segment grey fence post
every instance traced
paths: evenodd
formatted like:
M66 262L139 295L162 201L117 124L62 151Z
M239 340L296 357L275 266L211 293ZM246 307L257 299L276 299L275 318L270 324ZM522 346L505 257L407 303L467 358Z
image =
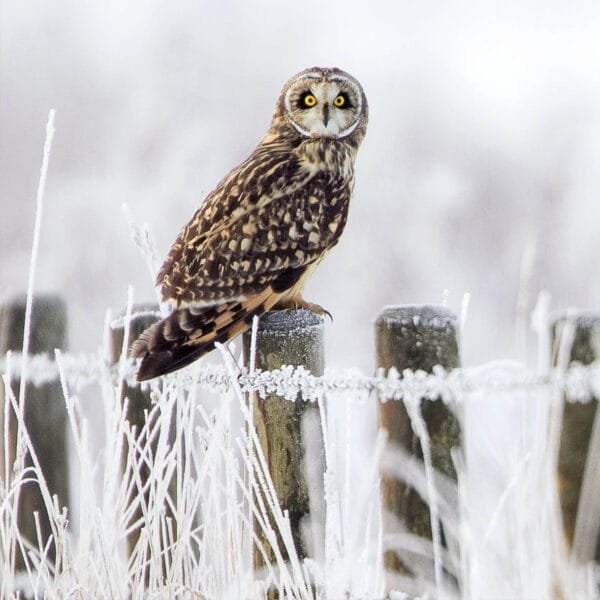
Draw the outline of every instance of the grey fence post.
M112 328L111 333L111 361L114 365L119 362L122 353L126 330L125 325L128 329L128 348L125 349L127 354L132 344L145 329L160 319L158 314L159 308L157 303L145 303L132 306L131 315L129 321L125 322L126 311L122 312L118 318L123 320L120 325ZM128 398L128 404L126 417L131 426L139 432L145 424L145 412L151 409L150 389L142 389L142 385L130 386L127 382L123 382L121 400ZM135 530L129 535L128 542L129 551L132 552L139 538L139 530ZM148 480L148 468L144 466L139 474L142 484ZM135 521L142 516L141 509L137 509L133 517ZM123 461L127 460L124 455Z
M31 384L26 385L24 413L25 425L41 465L43 476L52 495L56 494L60 507L69 505L69 480L67 442L67 414L60 382L54 381L37 387ZM51 294L33 298L31 321L29 354L46 354L53 359L55 349L65 350L67 346L67 304L60 298ZM20 492L17 521L20 530L36 547L38 543L33 513L39 512L43 544L51 536L51 527L38 485L32 482L23 485ZM0 356L11 350L17 352L22 351L26 305L25 296L4 302L0 309ZM10 410L8 451L11 455L8 464L13 465L16 449L16 424L14 412ZM24 568L23 556L17 555L17 568ZM10 475L3 473L4 457L0 462L0 472L3 478ZM55 557L55 548L53 544L48 555L52 561ZM7 401L0 383L0 401ZM13 388L15 396L19 397L19 382ZM26 457L25 467L31 465L30 457ZM2 409L0 420L3 420L4 410Z
M303 419L318 408L309 402L291 402L274 394L262 399L256 395L254 402L254 425L269 467L270 474L282 509L288 511L295 547L301 559L308 554L301 533L303 519L309 514L309 499L304 464L305 451L302 429ZM303 366L318 377L324 372L323 317L306 310L287 310L269 312L261 317L258 326L256 344L256 369L273 370L285 365ZM275 563L275 554L258 527L256 532L264 547L269 561ZM251 333L247 332L243 339L245 361L248 366L251 350ZM263 566L262 554L255 547L254 558L255 567ZM283 556L287 558L285 548L279 543Z
M404 369L430 371L438 364L448 370L458 367L460 363L457 333L457 319L453 312L444 306L416 305L398 305L384 308L376 320L376 366L385 370L395 367L401 375ZM422 415L428 430L431 443L432 462L435 469L456 480L456 474L451 455L451 449L460 446L460 427L456 417L441 400L431 400L423 399L421 405ZM432 535L429 508L425 501L403 481L384 474L382 478L381 491L384 510L398 518L410 533L431 539ZM412 429L410 419L403 403L397 400L379 403L379 425L387 430L389 442L397 445L419 459L423 457L420 442ZM387 549L384 555L384 567L391 571L407 573L407 569L395 551Z
M563 407L563 413L558 462L558 483L564 529L568 543L572 546L575 540L577 516L579 510L586 467L592 467L598 456L596 453L600 448L592 448L591 443L597 445L597 436L592 435L595 427L599 426L597 414L598 399L594 398L587 403L569 402L567 397ZM581 312L573 315L563 315L555 317L552 324L553 345L555 353L552 363L557 364L558 360L557 352L561 344L561 338L568 324L572 328L573 338L565 368L576 362L587 366L600 358L600 312ZM598 530L600 523L596 523L596 530L586 532L586 537L592 535L595 539L588 540L584 551L580 548L576 552L580 559L600 561L600 541ZM597 491L593 501L597 506ZM596 508L596 521L600 518ZM588 456L592 460L588 466Z

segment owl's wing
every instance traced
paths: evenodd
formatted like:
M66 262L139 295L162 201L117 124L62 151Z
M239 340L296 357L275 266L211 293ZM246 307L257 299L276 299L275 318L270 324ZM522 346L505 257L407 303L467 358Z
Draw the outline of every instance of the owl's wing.
M164 299L178 306L193 304L215 304L248 297L261 291L270 285L282 288L290 287L299 277L304 268L316 261L336 243L344 227L351 190L345 181L328 172L310 172L290 153L260 153L252 156L220 183L182 231L171 249L157 279Z

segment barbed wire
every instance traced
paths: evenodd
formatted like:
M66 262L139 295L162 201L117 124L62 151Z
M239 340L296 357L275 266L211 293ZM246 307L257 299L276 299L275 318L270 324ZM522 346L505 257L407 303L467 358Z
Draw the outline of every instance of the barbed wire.
M166 377L187 389L195 385L213 392L224 393L235 387L243 393L256 393L263 398L272 394L294 400L300 397L308 401L315 401L329 394L341 393L360 396L376 394L381 401L426 398L440 398L448 403L458 402L467 395L489 392L517 392L554 391L564 393L568 400L574 402L587 402L600 395L600 361L585 366L574 362L565 372L554 368L546 374L540 374L526 368L519 363L510 361L496 361L476 367L461 368L447 371L441 367L435 367L433 373L406 370L401 373L394 369L387 371L380 369L373 375L366 375L357 369L341 370L327 370L323 376L315 376L303 367L284 366L272 371L252 371L240 366L229 368L224 365L204 365L200 363ZM139 385L135 379L137 363L130 359L113 365L100 355L59 353L57 361L46 354L30 355L27 362L27 382L39 386L58 380L61 373L69 385L76 391L90 385L109 380L116 385L122 377L130 386ZM0 359L0 371L13 380L19 379L21 370L22 354L12 352ZM150 387L158 385L159 379L141 385Z

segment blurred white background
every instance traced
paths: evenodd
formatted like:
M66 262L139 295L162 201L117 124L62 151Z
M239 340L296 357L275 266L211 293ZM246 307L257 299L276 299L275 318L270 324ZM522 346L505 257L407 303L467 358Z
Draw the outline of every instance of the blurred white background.
M600 306L600 208L596 190L600 188L600 5L596 2L464 2L400 1L204 2L37 0L25 2L0 1L0 235L2 296L25 291L34 219L36 189L48 110L56 107L56 134L49 170L36 290L63 293L69 300L72 351L92 351L100 344L105 309L125 306L128 284L134 284L136 301L153 300L152 280L131 238L121 206L126 202L136 223L148 222L162 257L196 207L227 171L247 156L265 132L281 86L294 73L311 65L340 66L363 82L370 104L372 120L358 159L355 194L345 235L308 285L306 297L328 308L336 319L327 329L329 366L372 368L374 318L383 304L443 301L459 311L464 292L472 294L463 340L463 363L471 364L494 358L525 358L516 324L530 311L541 288L551 291L554 307Z

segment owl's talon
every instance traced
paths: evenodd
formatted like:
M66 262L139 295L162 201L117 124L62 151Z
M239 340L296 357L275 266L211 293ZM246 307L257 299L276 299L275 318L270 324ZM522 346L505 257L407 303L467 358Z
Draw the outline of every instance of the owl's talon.
M326 309L319 305L314 303L305 303L305 305L301 307L322 316L326 316L329 317L330 321L333 322L333 317L331 313Z
M327 316L333 323L333 317L331 313L320 305L315 303L311 303L306 301L300 297L286 300L277 304L273 309L278 310L301 309L310 311L321 316Z

